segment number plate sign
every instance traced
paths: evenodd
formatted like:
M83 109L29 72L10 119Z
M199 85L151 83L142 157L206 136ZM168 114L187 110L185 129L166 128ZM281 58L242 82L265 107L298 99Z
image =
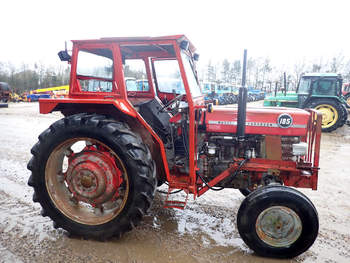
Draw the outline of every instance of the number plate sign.
M277 123L280 128L288 128L292 126L293 122L293 118L288 114L282 113L284 114L279 115L278 120L277 118Z

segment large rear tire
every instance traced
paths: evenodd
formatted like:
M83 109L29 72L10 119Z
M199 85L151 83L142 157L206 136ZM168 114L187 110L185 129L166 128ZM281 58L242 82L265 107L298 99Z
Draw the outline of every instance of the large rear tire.
M310 103L305 107L308 108L313 108L321 112L322 114L322 132L330 132L337 129L343 123L344 113L343 109L341 104L333 100L329 99L321 99L319 100L315 100Z
M350 92L345 95L344 96L345 99L348 105L350 105Z
M86 238L105 239L115 236L120 236L137 225L152 204L157 183L154 164L148 149L139 136L131 131L127 125L101 115L76 114L62 119L53 124L39 136L39 141L31 150L33 156L28 164L28 168L32 173L27 184L34 188L33 202L39 202L42 207L42 215L50 217L54 222L54 228L60 227L72 234Z
M346 122L348 118L348 112L346 107L343 103L342 106L341 104L343 112L342 116L343 116L340 123L339 122L339 127L345 126L344 125Z
M299 255L307 250L314 242L318 234L319 225L317 212L313 204L308 198L298 191L294 189L282 186L265 186L254 191L242 202L237 215L237 227L242 238L247 245L258 254L265 257L286 258L291 258Z

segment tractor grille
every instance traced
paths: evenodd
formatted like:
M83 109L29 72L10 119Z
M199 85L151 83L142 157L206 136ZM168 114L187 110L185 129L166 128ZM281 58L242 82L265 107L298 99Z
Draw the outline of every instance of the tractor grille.
M300 142L300 137L292 136L282 136L281 139L281 146L282 160L287 161L296 161L297 159L297 157L293 155L293 144L301 143Z

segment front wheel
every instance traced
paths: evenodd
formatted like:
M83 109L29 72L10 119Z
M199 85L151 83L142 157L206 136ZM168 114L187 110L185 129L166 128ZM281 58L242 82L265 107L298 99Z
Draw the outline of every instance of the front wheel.
M258 254L265 257L286 258L292 258L299 255L307 250L314 242L318 234L319 225L317 212L313 204L305 195L294 189L282 186L267 186L258 189L253 192L242 202L237 215L237 227L242 238L247 245Z
M34 188L33 202L39 202L42 207L42 215L50 217L54 222L54 226L63 228L72 234L89 238L105 239L114 236L118 236L130 230L138 224L151 205L154 196L156 184L155 169L149 150L138 135L134 133L124 124L100 115L77 114L67 117L56 122L52 125L39 136L39 141L31 150L33 157L27 165L32 174L27 183Z

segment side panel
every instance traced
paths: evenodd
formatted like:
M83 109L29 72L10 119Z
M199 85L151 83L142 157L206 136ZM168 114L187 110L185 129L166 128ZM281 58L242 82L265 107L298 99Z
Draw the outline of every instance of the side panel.
M306 136L308 121L311 114L304 110L288 108L248 108L246 118L246 134L260 134L269 135L292 136ZM214 106L214 110L213 113L207 113L206 118L206 126L207 132L236 133L237 127L237 108ZM278 125L278 119L281 114L287 114L291 116L293 120L291 126L287 128L280 128Z
M264 101L264 106L274 106L293 107L297 107L298 103L298 99L297 94L293 93L294 94L287 94L286 96L277 94L277 96L270 96L265 98Z

